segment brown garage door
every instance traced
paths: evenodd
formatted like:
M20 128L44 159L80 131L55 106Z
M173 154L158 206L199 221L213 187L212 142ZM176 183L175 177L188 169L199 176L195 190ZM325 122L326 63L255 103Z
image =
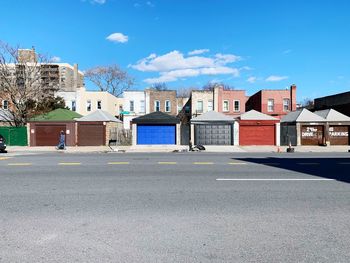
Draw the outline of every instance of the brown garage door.
M61 130L66 131L66 125L53 125L49 124L51 125L36 125L35 128L35 137L36 141L35 146L53 146L58 145L60 133Z
M275 145L275 125L240 125L239 138L240 138L239 143L241 145Z
M105 145L105 126L101 123L79 123L78 126L78 145L81 146L98 146Z
M323 144L323 138L324 134L323 130L323 126L302 126L301 131L301 144L304 145L319 145Z
M349 126L330 126L329 129L329 136L330 144L333 145L349 145Z

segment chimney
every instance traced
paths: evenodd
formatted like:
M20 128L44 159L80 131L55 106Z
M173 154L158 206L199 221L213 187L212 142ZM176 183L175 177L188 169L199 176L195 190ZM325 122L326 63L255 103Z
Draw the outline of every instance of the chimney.
M78 82L79 77L78 76L78 64L74 64L73 75L73 88L75 92L79 87Z
M296 109L296 103L297 105L296 98L296 94L297 86L294 84L292 84L290 88L290 99L291 107L291 111L295 111Z

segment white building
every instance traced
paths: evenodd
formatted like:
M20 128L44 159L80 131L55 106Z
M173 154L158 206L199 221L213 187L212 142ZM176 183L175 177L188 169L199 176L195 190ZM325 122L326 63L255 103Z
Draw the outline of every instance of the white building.
M124 127L125 129L129 129L131 128L130 123L133 119L140 116L145 115L146 111L146 101L145 92L143 91L132 91L128 90L130 91L124 91L123 94L123 119Z
M84 116L87 115L96 110L102 110L107 112L114 116L118 116L122 107L122 98L118 98L108 92L104 91L88 91L82 87L74 91L61 91L56 93L56 96L62 97L65 101L66 105L69 109L78 113Z

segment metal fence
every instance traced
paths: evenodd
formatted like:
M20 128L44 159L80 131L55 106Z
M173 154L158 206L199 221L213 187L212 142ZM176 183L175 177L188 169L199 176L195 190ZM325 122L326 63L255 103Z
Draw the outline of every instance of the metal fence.
M130 130L117 128L113 128L111 129L110 130L110 144L121 145L131 145L132 143L132 131Z
M7 145L12 146L27 146L28 144L27 131L27 127L0 127L0 135L4 137Z

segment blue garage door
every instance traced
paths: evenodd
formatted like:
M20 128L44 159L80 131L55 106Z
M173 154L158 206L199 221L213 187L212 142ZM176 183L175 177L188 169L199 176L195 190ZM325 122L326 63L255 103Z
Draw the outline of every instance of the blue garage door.
M137 125L137 144L176 144L176 125Z

